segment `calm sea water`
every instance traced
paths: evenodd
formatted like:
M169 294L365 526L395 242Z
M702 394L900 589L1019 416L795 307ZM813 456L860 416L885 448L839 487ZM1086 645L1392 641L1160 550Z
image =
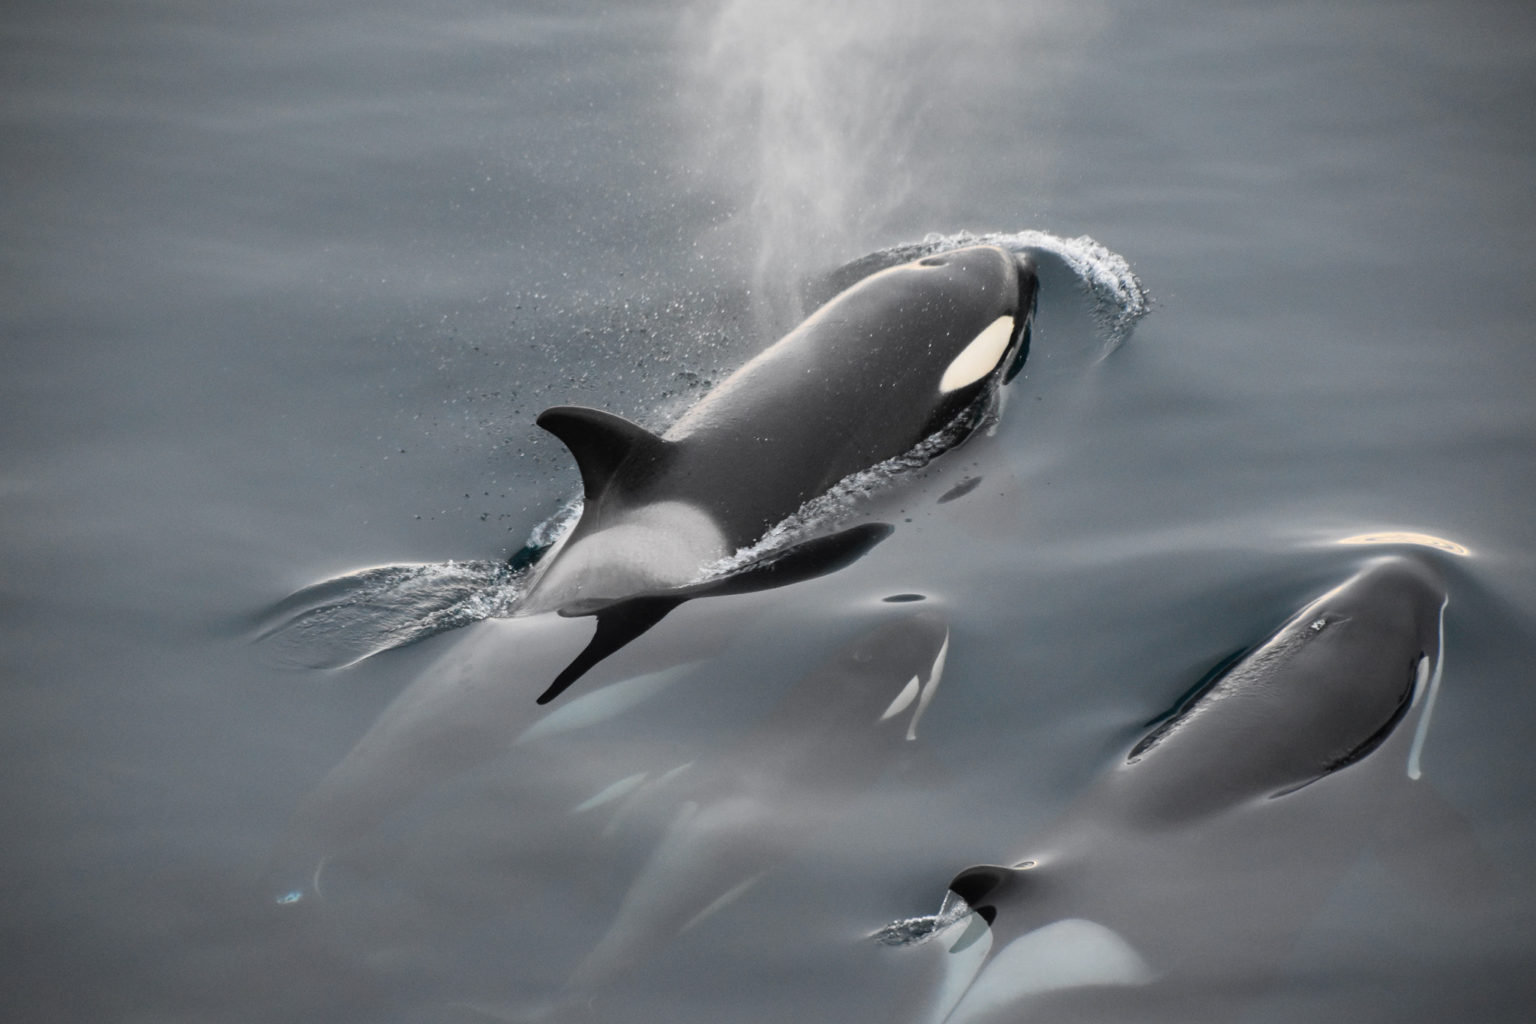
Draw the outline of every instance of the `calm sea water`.
M1536 16L1519 4L862 3L157 3L13 3L3 24L0 461L0 711L5 1019L19 1021L519 1020L544 1012L607 929L685 796L580 807L611 783L690 764L723 774L756 770L748 753L817 662L921 596L951 632L944 679L918 733L858 789L803 787L778 806L836 812L762 860L753 886L675 939L662 937L572 1019L706 1021L927 1019L932 948L884 949L867 936L892 918L933 913L956 870L1011 859L1211 666L1266 634L1377 550L1342 538L1408 532L1450 541L1445 680L1424 754L1424 776L1475 852L1455 859L1411 818L1329 876L1300 863L1278 880L1318 907L1257 984L1235 978L1215 1020L1527 1020L1533 1005L1536 693L1530 667L1536 620L1536 357L1531 229L1536 220ZM327 872L324 898L281 908L262 887L269 857L293 809L410 682L487 658L487 685L538 692L507 620L489 620L335 670L295 670L252 641L267 611L296 589L371 565L502 560L578 488L571 461L531 420L552 403L597 404L656 427L799 318L803 282L876 249L962 231L1090 235L1131 262L1153 305L1119 347L1062 261L1046 257L1034 353L992 432L869 500L896 533L848 571L788 590L686 606L656 630L693 668L632 710L446 778ZM1142 895L1168 887L1171 927L1201 927L1199 884L1153 877L1107 881ZM1480 897L1445 909L1434 880L1475 875Z

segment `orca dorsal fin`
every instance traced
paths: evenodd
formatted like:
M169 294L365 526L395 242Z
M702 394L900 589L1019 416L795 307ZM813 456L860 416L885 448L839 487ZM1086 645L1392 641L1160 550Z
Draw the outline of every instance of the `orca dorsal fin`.
M657 461L667 445L666 441L621 416L592 408L573 406L557 406L545 410L536 418L537 425L556 436L569 449L576 461L583 481L584 496L589 500L597 499L620 466L633 457L646 461Z

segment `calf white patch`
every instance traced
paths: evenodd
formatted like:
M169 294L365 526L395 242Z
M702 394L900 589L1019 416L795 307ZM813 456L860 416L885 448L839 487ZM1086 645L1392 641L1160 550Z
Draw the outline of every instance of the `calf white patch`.
M919 677L914 675L881 716L878 721L885 721L900 713L916 699L920 691Z
M943 978L929 1019L929 1024L945 1024L983 967L993 943L993 934L980 918L969 913L935 933L934 937L940 946L948 946L952 951L945 954ZM961 943L962 939L972 938L971 927L978 924L983 925L981 932L974 935L975 941Z
M949 646L949 634L946 629L945 638L935 659L929 670L929 677L921 693L917 708L910 721L906 739L916 740L916 728L919 721L932 701L944 670Z
M1007 350L1014 328L1014 316L1005 316L997 319L977 335L959 354L946 369L941 379L940 388L941 393L948 393L971 384L985 376L998 366Z
M994 956L948 1018L949 1024L955 1024L983 1017L991 1019L995 1013L1031 996L1072 988L1103 985L1143 985L1155 979L1154 972L1124 938L1105 926L1083 919L1065 919L1035 930L1016 939Z
M1436 659L1432 672L1427 669L1428 658L1420 658L1414 701L1418 701L1425 688L1425 675L1428 674L1427 695L1422 696L1425 702L1413 739L1407 765L1407 776L1415 781L1422 776L1420 758L1443 673L1444 655L1444 617L1449 600L1448 596L1443 602L1440 610Z

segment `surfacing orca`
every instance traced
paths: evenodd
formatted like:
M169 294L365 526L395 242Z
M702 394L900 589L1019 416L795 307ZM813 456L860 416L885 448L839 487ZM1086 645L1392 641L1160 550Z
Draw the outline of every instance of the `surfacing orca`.
M1231 1020L1233 1005L1261 988L1336 881L1395 811L1426 831L1414 838L1433 851L1435 815L1414 819L1420 751L1441 672L1445 590L1435 570L1416 558L1391 556L1368 563L1351 579L1308 604L1268 639L1206 684L1154 728L1013 865L971 867L954 877L937 937L949 948L929 1024L1032 1020Z
M974 245L885 269L854 284L715 388L660 437L609 413L572 407L550 408L537 421L571 449L583 477L584 505L577 525L532 566L530 584L512 617L482 623L447 657L399 694L349 754L298 807L278 846L271 875L275 900L297 904L318 891L323 864L431 787L494 758L533 723L527 681L553 679L536 702L549 703L579 677L638 637L686 600L785 586L835 570L861 556L891 531L886 524L866 523L780 549L732 572L701 580L713 563L736 553L847 476L907 453L939 433L956 444L980 423L997 388L1023 367L1038 287L1032 263L999 247ZM580 628L569 616L596 616L596 628L573 659L569 640ZM641 658L647 671L667 664Z
M582 475L584 504L577 526L543 559L519 609L524 614L555 610L567 615L597 614L607 649L654 623L655 605L639 615L615 607L624 600L662 595L695 582L707 567L759 541L767 531L850 475L909 452L946 428L955 444L976 427L986 397L1019 371L1026 356L1038 282L1032 263L997 246L979 245L937 254L877 272L841 292L790 333L729 376L659 437L614 414L581 407L554 407L536 420L570 449ZM581 673L568 671L539 700L551 700Z

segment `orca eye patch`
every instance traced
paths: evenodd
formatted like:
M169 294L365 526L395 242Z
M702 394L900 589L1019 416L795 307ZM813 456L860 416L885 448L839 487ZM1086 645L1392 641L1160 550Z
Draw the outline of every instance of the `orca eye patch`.
M980 332L955 358L946 369L941 379L939 389L941 393L949 393L976 382L995 369L1006 352L1013 334L1014 320L1013 316L1002 316Z

